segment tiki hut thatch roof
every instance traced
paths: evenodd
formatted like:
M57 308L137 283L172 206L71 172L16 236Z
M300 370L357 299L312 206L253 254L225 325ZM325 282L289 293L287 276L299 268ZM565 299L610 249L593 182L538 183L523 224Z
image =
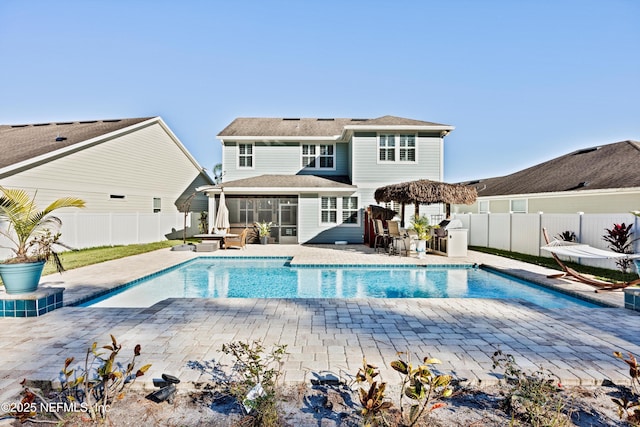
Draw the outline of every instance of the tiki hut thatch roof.
M415 181L394 184L378 188L375 192L374 197L377 202L389 202L393 201L404 204L431 204L436 203L459 204L471 204L475 202L477 197L477 192L475 188L459 184L451 184L423 179Z

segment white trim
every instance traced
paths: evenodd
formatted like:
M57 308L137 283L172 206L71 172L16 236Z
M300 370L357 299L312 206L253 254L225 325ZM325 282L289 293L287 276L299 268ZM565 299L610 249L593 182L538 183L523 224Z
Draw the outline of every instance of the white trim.
M225 194L243 195L264 194L299 194L320 193L325 194L329 193L344 194L353 194L359 189L355 187L354 188L318 187L224 187ZM203 186L196 189L198 191L206 192L209 196L218 194L223 190L219 187L209 186Z
M340 139L341 135L327 136L277 136L236 136L225 138L217 137L223 145L226 142L244 141L263 142L276 142L285 141L289 142L306 141L328 141L335 142Z

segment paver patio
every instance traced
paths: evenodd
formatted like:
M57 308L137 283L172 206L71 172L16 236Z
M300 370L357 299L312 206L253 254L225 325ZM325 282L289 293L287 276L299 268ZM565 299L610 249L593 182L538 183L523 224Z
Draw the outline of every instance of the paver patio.
M148 308L84 308L67 306L37 318L0 318L0 402L15 401L23 378L49 380L57 378L66 357L71 356L82 361L86 350L94 341L107 345L111 333L123 344L123 363L136 344L142 345L141 362L153 365L140 384L152 389L152 380L165 372L180 377L182 389L211 380L211 376L194 367L213 360L229 365L231 361L220 351L223 344L234 341L260 340L268 347L274 344L288 344L283 380L292 384L329 372L346 379L357 371L364 357L381 367L383 379L393 383L398 375L388 367L398 351L409 351L417 357L429 355L444 361L440 369L476 384L493 384L498 380L489 356L498 348L513 355L521 367L532 370L542 364L568 385L596 385L607 379L619 383L629 383L626 365L612 356L613 351L630 352L640 356L640 313L622 308L622 292L595 294L592 287L544 277L552 270L471 251L467 258L449 258L431 255L422 260L412 257L392 257L376 253L364 246L249 245L247 249L198 253L163 250L86 267L43 278L43 285L64 285L67 304L198 256L294 256L293 264L434 264L473 263L489 265L517 275L602 300L615 307L567 309L541 309L532 304L517 300L453 299L169 299Z

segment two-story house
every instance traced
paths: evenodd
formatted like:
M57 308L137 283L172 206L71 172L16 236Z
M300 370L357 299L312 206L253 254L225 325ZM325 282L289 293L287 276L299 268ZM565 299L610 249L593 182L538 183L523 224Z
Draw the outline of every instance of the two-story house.
M455 127L442 124L390 116L373 119L327 118L237 118L217 135L222 144L223 183L213 187L201 187L210 197L210 218L214 218L216 201L221 191L224 191L232 229L251 227L258 221L273 222L272 241L282 243L333 243L337 240L360 244L363 240L363 210L371 204L376 204L373 195L377 187L417 179L443 180L443 138ZM423 207L425 213L441 209L437 207Z

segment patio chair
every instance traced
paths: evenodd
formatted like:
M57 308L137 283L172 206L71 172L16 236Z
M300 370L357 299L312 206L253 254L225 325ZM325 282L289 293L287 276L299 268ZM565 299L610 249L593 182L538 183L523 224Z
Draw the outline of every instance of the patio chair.
M246 239L249 229L245 227L238 236L231 236L225 237L225 248L229 248L234 247L241 249L246 249Z
M380 247L386 251L388 247L389 240L389 236L387 232L384 228L383 221L379 219L375 219L373 225L374 223L374 230L375 234L374 243L374 248L378 253Z
M400 232L399 223L398 221L388 221L388 230L389 236L392 241L390 248L390 254L398 253L401 257L403 251L408 257L409 251L409 245L407 245L407 235Z
M637 259L639 255L623 254L597 249L585 244L579 244L568 242L550 241L546 228L542 229L546 245L541 247L542 250L548 251L562 269L564 273L550 275L546 277L553 278L558 278L567 277L586 284L596 287L595 292L605 291L620 290L629 286L640 284L640 278L629 282L607 282L590 277L580 273L565 264L557 255L564 255L582 258L593 258L598 259L617 258L627 256Z

